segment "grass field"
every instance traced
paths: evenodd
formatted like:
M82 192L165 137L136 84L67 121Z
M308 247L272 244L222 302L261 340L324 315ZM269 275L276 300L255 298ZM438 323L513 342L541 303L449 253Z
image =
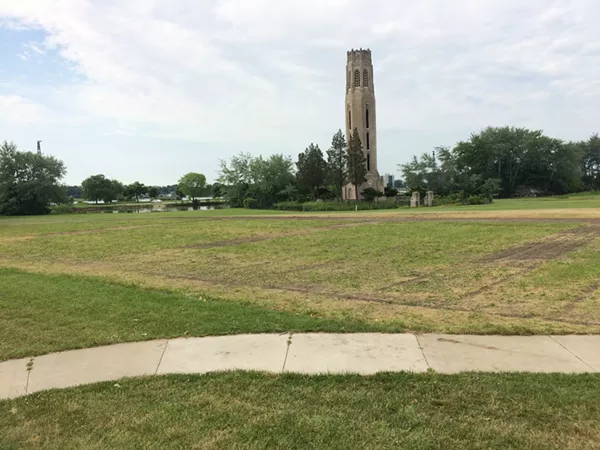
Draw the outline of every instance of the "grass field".
M65 390L39 393L26 398L0 402L0 449L95 449L118 448L171 449L253 449L274 448L297 449L510 449L547 449L574 450L597 449L600 441L600 375L465 374L449 376L433 374L381 374L373 377L333 376L266 375L251 373L229 373L204 376L172 376L132 379Z
M370 330L518 334L541 333L600 333L600 222L588 202L599 202L600 196L584 196L569 209L555 207L565 199L521 201L550 206L551 217L537 217L540 209L514 210L435 208L431 210L326 214L298 214L231 210L146 214L96 214L0 219L0 264L3 286L0 296L0 358L121 341L183 335L225 334L238 332L339 330L354 331ZM129 329L135 317L149 326ZM247 316L252 319L237 321L230 318ZM210 316L210 327L202 317Z
M0 292L0 360L44 354L59 350L84 348L121 342L192 335L197 336L260 332L282 332L298 330L310 330L328 332L361 331L390 331L392 327L349 320L339 321L268 309L248 304L180 294L128 286L111 285L97 279L70 275L41 275L7 269L0 269L3 288Z
M258 332L310 331L351 332L362 331L401 332L405 331L520 334L555 333L600 333L600 195L565 198L498 201L492 205L408 210L304 214L267 211L230 210L145 214L84 214L23 218L0 218L0 360L114 343L160 338ZM500 448L539 449L594 449L600 441L600 376L592 375L467 374L447 376L435 374L383 374L372 377L270 375L250 373L229 373L204 376L172 376L131 379L39 394L0 403L0 448L162 448L338 448L477 449Z

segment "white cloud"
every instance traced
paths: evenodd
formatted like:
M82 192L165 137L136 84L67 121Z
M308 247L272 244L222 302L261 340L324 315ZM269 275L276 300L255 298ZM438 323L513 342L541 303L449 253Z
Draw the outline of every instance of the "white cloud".
M0 95L0 124L6 123L14 125L44 125L52 122L52 114L46 107L31 100L15 95Z
M105 132L129 136L137 132L190 140L226 142L241 146L248 141L256 151L298 149L315 140L327 146L330 134L343 125L343 112L345 49L369 46L373 51L378 102L379 154L390 165L408 157L414 148L399 156L397 148L403 148L402 133L428 133L421 145L429 146L433 140L466 137L466 133L486 125L512 124L544 128L548 133L565 138L582 138L596 130L595 113L600 101L599 69L600 65L600 7L595 0L454 0L409 0L403 2L351 0L127 0L30 0L26 1L0 0L0 27L43 29L48 35L44 43L29 43L30 50L41 56L55 49L85 81L66 87L47 99L86 120L114 126Z

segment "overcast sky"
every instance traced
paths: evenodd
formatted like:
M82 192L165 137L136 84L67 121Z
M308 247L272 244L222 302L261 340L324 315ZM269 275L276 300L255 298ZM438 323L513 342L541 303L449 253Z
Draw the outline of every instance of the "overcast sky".
M583 139L600 130L600 3L596 0L400 0L0 0L0 140L13 140L23 149L34 150L36 140L43 140L43 150L64 160L68 169L67 182L77 184L90 174L101 173L128 183L138 180L147 184L172 184L188 171L205 172L210 182L216 177L219 161L243 150L255 154L285 153L294 157L313 141L328 149L333 132L344 126L345 65L347 49L363 47L373 50L378 116L379 170L397 174L397 164L439 145L450 145L487 125L513 125L542 129L551 136L567 139Z

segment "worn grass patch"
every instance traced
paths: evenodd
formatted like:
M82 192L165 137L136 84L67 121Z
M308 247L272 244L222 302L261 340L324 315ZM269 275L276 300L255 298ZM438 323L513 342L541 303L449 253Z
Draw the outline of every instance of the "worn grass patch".
M409 220L399 214L237 216L220 214L170 213L127 215L112 214L0 220L0 266L34 273L91 276L113 283L127 283L196 298L200 296L311 317L413 331L459 333L541 334L585 333L600 332L600 311L594 307L598 295L595 283L600 279L600 261L597 256L600 227L594 223L539 221L420 220L417 216ZM269 327L256 326L254 331L271 331ZM51 308L51 304L41 302L38 308ZM78 295L85 297L83 288Z
M187 448L208 449L261 448L310 449L506 449L542 449L573 450L596 449L600 440L600 375L488 374L437 375L433 374L382 374L370 377L336 376L267 375L254 373L227 373L201 376L186 375L128 379L65 390L43 392L24 398L0 402L0 448L7 449L95 449L118 448L171 449Z

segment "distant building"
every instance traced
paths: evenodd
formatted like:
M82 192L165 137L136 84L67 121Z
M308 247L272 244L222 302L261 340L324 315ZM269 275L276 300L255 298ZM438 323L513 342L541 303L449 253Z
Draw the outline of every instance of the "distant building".
M385 174L384 177L384 182L387 188L394 188L395 176L392 174Z

